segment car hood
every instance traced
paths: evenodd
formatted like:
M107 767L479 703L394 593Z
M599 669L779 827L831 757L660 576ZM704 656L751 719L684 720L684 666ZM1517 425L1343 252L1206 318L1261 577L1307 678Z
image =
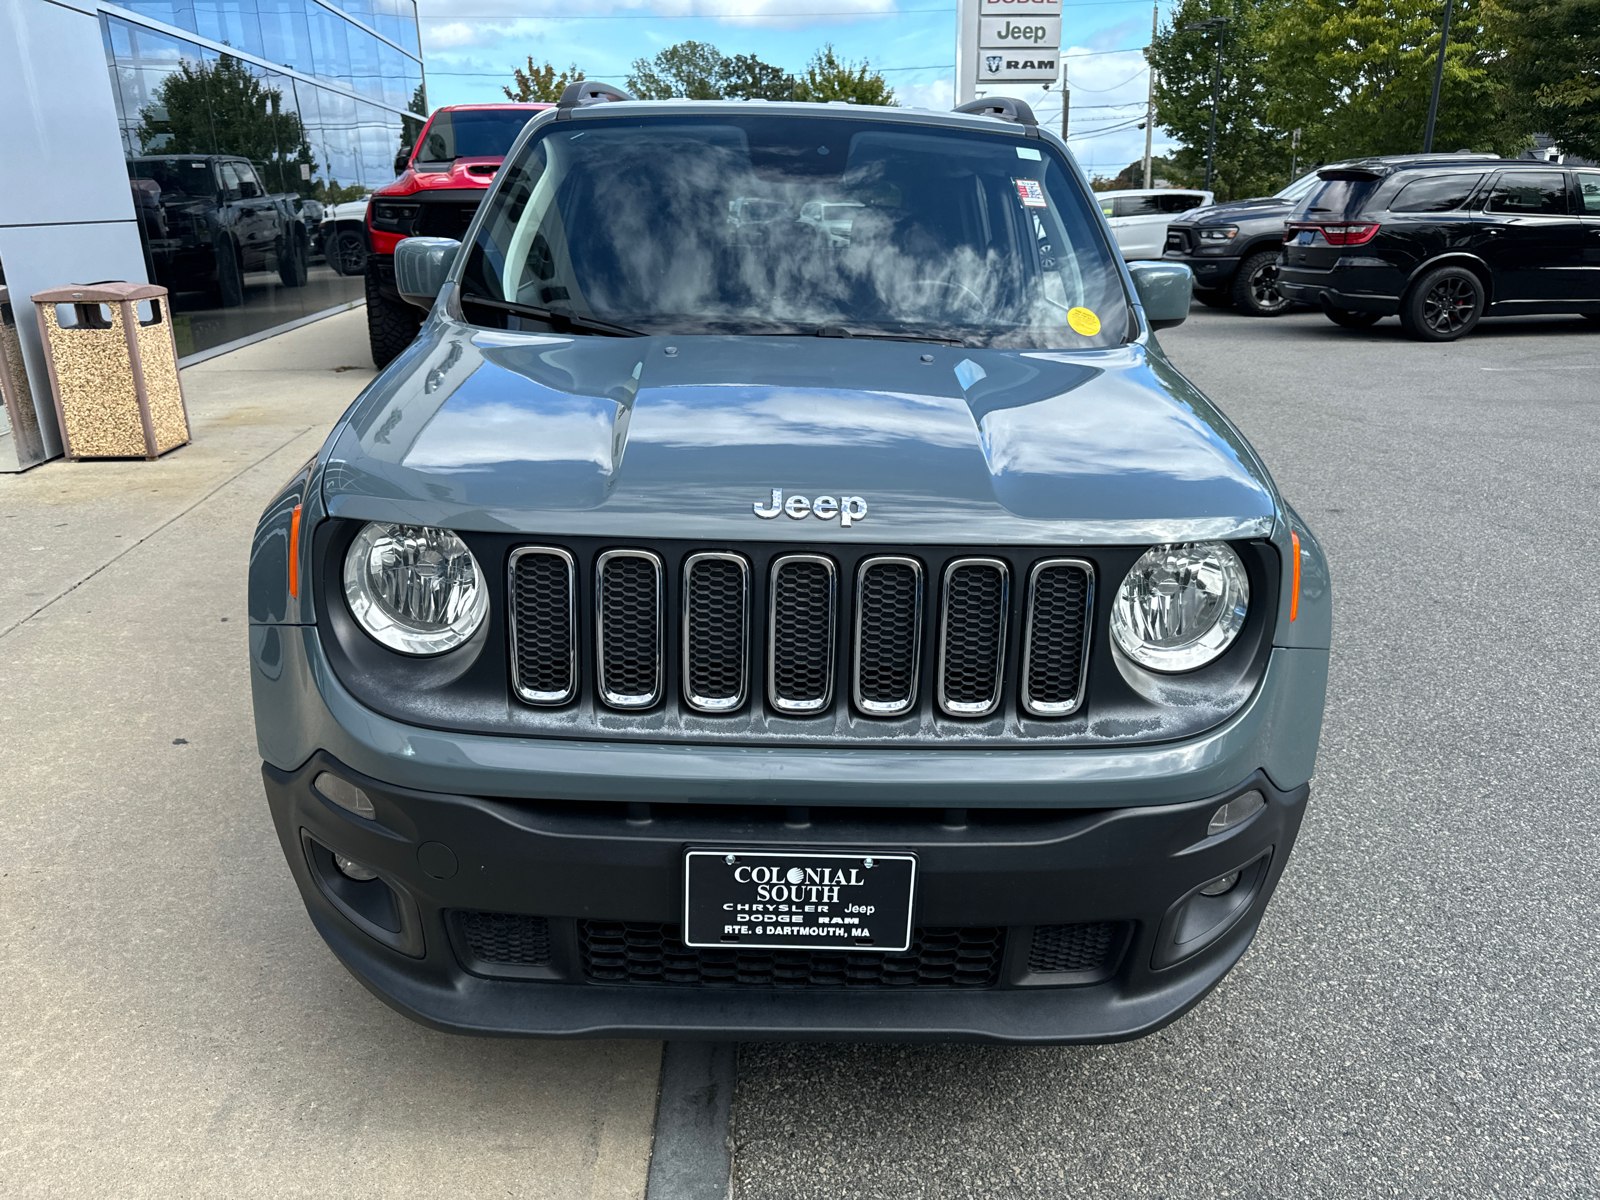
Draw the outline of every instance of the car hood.
M1268 535L1276 512L1276 494L1262 465L1232 425L1154 349L1139 344L1091 352L966 349L919 343L798 337L566 337L485 331L435 319L411 348L352 407L327 447L322 492L330 515L482 530L574 535L828 541L1020 542L1102 544ZM784 498L858 497L867 514L846 527L838 516L760 519L755 509L773 507L775 488Z
M1245 220L1265 218L1286 214L1294 208L1294 202L1277 197L1264 197L1229 202L1196 209L1184 214L1180 220L1174 220L1171 224L1195 225L1202 224L1223 223L1233 220Z

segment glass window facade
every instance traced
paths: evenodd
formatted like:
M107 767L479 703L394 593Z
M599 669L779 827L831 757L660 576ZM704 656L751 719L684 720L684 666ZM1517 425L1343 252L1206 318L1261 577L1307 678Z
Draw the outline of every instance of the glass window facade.
M123 0L119 7L227 48L219 48L106 12L100 17L150 279L169 287L180 354L193 353L361 297L365 285L346 254L328 255L333 230L323 223L341 203L358 211L361 198L394 178L394 156L417 137L427 111L414 0Z

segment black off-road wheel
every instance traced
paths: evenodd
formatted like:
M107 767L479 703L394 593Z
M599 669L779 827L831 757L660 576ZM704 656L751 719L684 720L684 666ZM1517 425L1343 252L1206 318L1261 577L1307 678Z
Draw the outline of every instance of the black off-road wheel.
M1430 342L1447 342L1456 340L1471 332L1481 318L1486 306L1486 295L1482 281L1471 271L1463 267L1445 266L1428 273L1415 284L1402 301L1399 316L1406 333L1414 339Z
M244 302L243 274L237 249L231 237L225 234L217 237L214 244L217 278L212 290L218 306L223 308L240 307Z
M370 347L374 363L380 369L384 368L414 340L421 326L424 315L421 310L401 300L387 298L380 291L373 264L369 261L365 279L366 305Z
M341 276L356 276L364 274L368 255L366 240L360 231L353 229L344 229L338 231L333 239L326 255L329 265Z
M1277 316L1288 310L1292 303L1278 288L1282 252L1275 250L1263 250L1250 255L1241 264L1235 276L1232 291L1233 304L1242 312L1256 316Z
M1347 310L1339 308L1324 301L1322 310L1329 320L1343 328L1360 329L1371 327L1382 319L1382 315L1377 313Z
M1234 307L1234 300L1230 291L1222 290L1204 290L1196 288L1193 293L1194 298L1209 307L1219 309L1230 309Z
M309 272L309 248L307 236L301 226L297 223L286 232L283 245L278 256L278 271L280 280L285 287L301 287L307 283Z

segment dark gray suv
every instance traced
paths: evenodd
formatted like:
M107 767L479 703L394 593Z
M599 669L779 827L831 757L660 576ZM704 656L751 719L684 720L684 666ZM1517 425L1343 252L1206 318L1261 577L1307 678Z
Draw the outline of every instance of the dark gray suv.
M1293 305L1277 288L1284 221L1319 182L1316 172L1303 176L1272 196L1233 201L1190 211L1174 219L1168 226L1164 260L1189 264L1195 275L1195 297L1211 307L1232 308L1254 316L1276 316Z

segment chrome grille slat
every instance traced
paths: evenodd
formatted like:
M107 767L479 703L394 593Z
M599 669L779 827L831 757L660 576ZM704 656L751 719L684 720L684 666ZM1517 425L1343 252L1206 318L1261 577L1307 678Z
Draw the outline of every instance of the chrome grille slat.
M879 556L864 560L858 567L854 624L853 699L857 708L866 715L882 717L902 715L914 706L917 695L922 645L923 567L917 560L899 556Z
M566 704L575 697L578 684L577 655L577 580L574 556L559 547L536 546L519 548L510 555L508 574L511 612L511 657L514 689L521 700L534 705L553 706Z
M941 619L937 687L939 707L950 717L982 717L996 712L1001 702L1006 625L1009 612L1009 569L1004 560L974 557L954 559L945 566L941 600Z
M1081 559L1058 558L1041 560L1030 568L1026 611L1027 617L1020 684L1022 708L1032 716L1057 717L1073 714L1082 704L1085 696L1094 583L1093 565Z
M653 706L661 698L663 674L662 647L663 642L662 561L655 553L643 550L611 550L598 555L596 562L596 601L597 681L601 699L609 706L621 709L641 709Z
M684 566L682 615L683 687L685 702L695 710L709 713L728 712L744 705L748 685L747 651L750 567L741 555L722 552L702 552L690 555Z
M775 710L791 715L821 712L832 703L837 620L837 570L831 558L811 554L791 554L773 560L769 590L767 673L768 701Z

